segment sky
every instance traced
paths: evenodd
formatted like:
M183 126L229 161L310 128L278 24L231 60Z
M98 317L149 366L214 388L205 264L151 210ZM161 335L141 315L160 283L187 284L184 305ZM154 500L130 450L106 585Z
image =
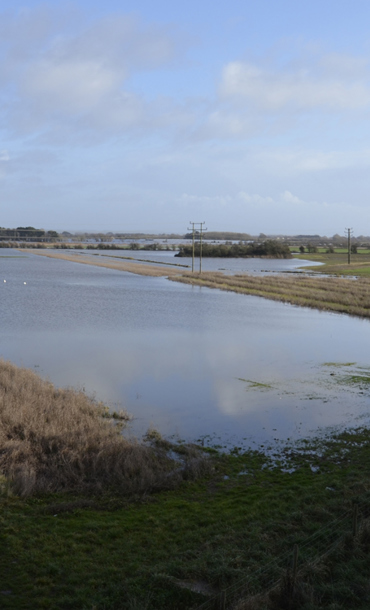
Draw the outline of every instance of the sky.
M218 0L165 0L91 0L40 2L29 0L0 0L0 177L1 227L33 226L62 231L186 232L192 222L204 222L208 230L290 235L299 234L343 235L348 227L356 235L370 235L370 5L368 0Z

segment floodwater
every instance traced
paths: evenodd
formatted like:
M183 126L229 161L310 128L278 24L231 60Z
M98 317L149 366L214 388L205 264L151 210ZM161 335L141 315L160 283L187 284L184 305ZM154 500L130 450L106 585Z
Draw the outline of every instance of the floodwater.
M240 258L202 258L202 271L220 271L234 274L239 273L260 274L287 273L296 271L298 267L313 266L319 266L322 264L310 261L291 259L286 260L282 259ZM136 262L141 261L149 261L158 264L165 264L183 267L185 271L191 270L192 266L192 259L189 257L174 257L175 252L165 251L145 251L125 250L122 254L119 250L107 251L77 250L78 253L88 257L95 256L104 257L107 261L111 256L115 259L122 257L132 257ZM198 273L200 266L199 258L195 258L194 265L194 271Z
M69 386L82 389L114 408L126 408L133 416L131 432L140 436L152 425L164 435L226 446L265 446L275 440L296 439L314 434L327 427L364 425L369 422L370 408L367 378L370 374L369 321L274 302L255 297L184 285L161 278L138 276L128 273L2 249L0 256L0 356L32 369L59 386ZM266 272L278 263L280 271L293 269L292 261L264 261L262 266ZM365 382L353 384L347 381L355 374ZM248 263L256 270L256 258ZM230 269L234 262L226 260Z

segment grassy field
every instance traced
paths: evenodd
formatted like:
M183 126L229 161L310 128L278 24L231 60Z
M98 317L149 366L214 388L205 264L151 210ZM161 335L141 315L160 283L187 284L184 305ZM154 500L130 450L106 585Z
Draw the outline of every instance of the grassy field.
M320 267L316 266L312 267L311 270L319 273L323 273L331 275L344 276L349 276L370 277L370 252L367 250L360 250L358 254L351 254L351 264L348 264L348 257L347 250L343 249L336 249L335 253L329 254L319 250L319 252L310 254L309 253L299 254L295 253L294 257L298 259L309 260L313 262L319 262L323 264Z
M366 277L357 280L327 277L311 277L304 275L284 275L264 276L238 275L228 276L218 272L206 272L201 274L197 273L189 273L169 279L185 283L258 296L292 304L314 308L326 311L331 311L364 317L370 317L370 281Z
M266 597L272 581L284 576L294 543L300 545L300 580L305 569L305 583L294 609L367 607L370 591L368 576L370 566L368 517L370 513L370 432L361 429L292 445L246 452L237 447L228 455L192 446L170 444L152 430L145 444L123 439L104 408L78 392L58 390L29 371L3 362L0 367L0 413L2 434L0 441L0 607L10 609L180 610L196 608L204 602L213 608L213 596L246 578L264 595L242 603L239 608L287 608L283 577L281 593L275 589ZM362 525L355 540L351 536L352 518L342 518L356 503ZM321 557L343 535L334 557ZM124 413L117 420L126 423Z
M330 440L318 455L316 445L307 443L301 453L295 448L287 451L283 469L279 460L271 461L261 453L243 453L226 456L212 455L212 472L196 481L185 481L175 490L126 497L118 493L100 495L50 494L23 499L4 491L0 500L1 511L0 602L2 608L25 609L143 609L151 610L196 608L211 596L246 577L254 578L256 590L264 591L271 581L280 577L287 566L286 554L291 554L294 544L299 544L301 565L306 565L305 554L311 567L311 598L295 608L367 608L369 592L368 576L370 565L366 532L356 547L344 548L319 571L314 563L342 534L351 533L351 518L344 529L335 523L356 501L364 518L369 514L369 433L364 431ZM317 533L312 559L305 547L306 540ZM276 565L266 584L263 570L275 559ZM284 608L275 602L271 608Z

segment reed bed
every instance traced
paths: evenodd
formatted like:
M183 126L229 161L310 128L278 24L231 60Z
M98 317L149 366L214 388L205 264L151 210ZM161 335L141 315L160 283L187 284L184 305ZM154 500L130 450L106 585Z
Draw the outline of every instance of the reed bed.
M181 282L245 294L253 295L300 306L309 307L321 310L348 314L366 318L370 317L370 278L349 279L325 277L291 276L266 276L262 277L242 274L230 276L217 272L206 272L193 274L186 273L180 276L169 278Z
M121 435L121 427L108 417L107 408L86 396L83 392L70 389L57 389L49 382L43 380L32 371L20 368L6 361L0 361L0 472L10 484L13 491L23 497L40 493L66 491L99 493L109 490L125 494L139 493L172 487L184 476L186 469L179 473L178 463L169 459L163 449L126 439Z

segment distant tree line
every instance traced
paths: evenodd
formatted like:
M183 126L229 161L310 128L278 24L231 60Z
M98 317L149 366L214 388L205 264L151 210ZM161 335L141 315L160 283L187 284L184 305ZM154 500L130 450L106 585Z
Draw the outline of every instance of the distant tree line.
M225 258L230 257L234 258L245 257L256 257L283 258L287 259L292 257L290 250L288 245L279 242L275 240L267 240L261 243L239 244L226 245L228 244L212 244L204 243L202 247L202 257L215 257ZM192 245L182 245L179 252L174 256L183 257L192 257ZM196 241L195 248L195 256L200 257L200 243Z
M13 229L0 227L0 240L10 240L17 241L21 240L29 242L36 242L40 241L47 242L51 242L58 238L59 234L55 231L46 231L43 229L38 229L29 225L28 227L18 227Z
M246 233L230 232L225 232L207 231L204 235L209 242L209 240L230 241L249 241L252 239L250 234ZM185 236L186 239L192 239L193 235L192 233L187 233ZM200 236L199 231L195 231L196 238Z

